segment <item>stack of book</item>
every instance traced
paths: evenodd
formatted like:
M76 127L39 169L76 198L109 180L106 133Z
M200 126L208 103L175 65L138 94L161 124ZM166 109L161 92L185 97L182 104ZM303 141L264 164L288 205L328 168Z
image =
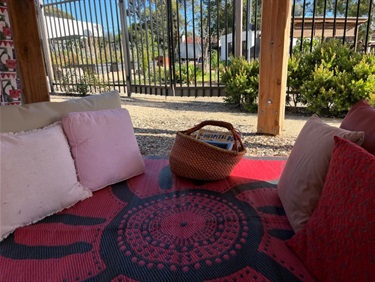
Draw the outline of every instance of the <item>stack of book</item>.
M203 128L193 133L192 136L199 140L203 141L211 145L224 149L228 150L232 150L233 148L234 142L234 138L232 132L220 132L211 130L203 129Z

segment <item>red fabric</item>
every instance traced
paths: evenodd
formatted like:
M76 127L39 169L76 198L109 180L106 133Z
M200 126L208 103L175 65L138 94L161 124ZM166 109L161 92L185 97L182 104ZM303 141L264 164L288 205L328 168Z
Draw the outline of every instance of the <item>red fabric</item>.
M365 131L365 137L362 146L364 148L372 154L375 155L375 109L365 100L361 100L352 107L342 122L340 127L347 130L356 131Z
M335 147L323 190L318 206L306 226L286 243L300 258L319 281L375 281L375 263L374 258L375 248L375 158L362 148L348 141L335 136Z
M20 228L0 244L0 281L187 281L301 281L313 281L313 277L294 253L287 248L284 242L294 234L279 200L276 188L277 180L285 164L285 159L243 159L227 179L213 182L199 182L179 179L170 172L167 159L145 159L146 169L145 174L94 192L94 196L72 207L32 225Z
M277 181L285 166L286 161L284 158L277 157L273 158L265 159L258 158L244 159L237 164L233 169L229 177L219 181L193 181L188 179L172 176L172 182L168 189L159 186L159 182L155 181L162 173L169 164L168 159L145 159L146 170L144 174L132 178L128 180L129 187L134 194L141 198L145 198L165 192L179 191L186 189L187 185L191 189L201 189L203 182L205 189L218 192L224 193L228 191L233 187L245 183L259 181ZM142 190L138 188L142 186Z

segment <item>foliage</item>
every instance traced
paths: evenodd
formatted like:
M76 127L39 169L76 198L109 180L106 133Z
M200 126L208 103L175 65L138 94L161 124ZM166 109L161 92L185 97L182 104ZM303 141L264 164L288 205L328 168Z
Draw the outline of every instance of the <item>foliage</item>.
M303 83L304 79L304 72L301 72L301 69L308 69L311 67L303 65L303 59L305 55L310 52L310 50L315 48L319 45L320 41L317 39L313 39L313 41L309 38L304 38L302 41L298 40L295 46L292 51L293 56L289 58L288 63L288 71L287 84L289 88L289 92L286 97L287 104L291 104L295 107L301 103L305 105L306 101L299 91Z
M80 65L99 64L105 64L115 62L121 62L121 52L120 50L121 46L112 44L104 39L102 38L89 38L86 42L76 39L68 40L63 46L59 43L52 48L51 52L51 56L52 64L57 67L67 67Z
M109 91L109 87L107 83L103 82L98 79L97 75L90 71L82 72L77 73L77 69L72 69L69 71L64 73L57 77L57 81L61 84L60 86L60 90L69 93L77 93L82 96L86 96L90 93L97 93Z
M158 83L165 83L168 81L170 81L170 72L169 68L160 66L155 69L155 72L152 72L150 77L153 82L154 80Z
M59 18L63 18L70 19L74 20L74 18L71 14L60 9L56 7L52 6L46 6L44 10L44 14L47 16L50 16Z
M128 36L130 44L139 48L143 48L138 46L143 45L150 47L147 43L147 38L151 37L148 43L156 43L156 47L153 52L154 57L160 51L166 51L170 47L169 36L173 34L173 46L176 47L179 39L182 34L182 30L184 26L184 12L182 7L188 7L192 5L191 0L180 0L171 2L170 10L166 9L172 14L167 15L165 9L168 5L166 0L151 0L147 6L146 2L138 1L129 1L128 4L127 14L129 17L131 22L128 28Z
M375 53L369 54L364 55L362 59L353 69L354 78L353 89L354 92L368 93L367 99L375 108Z
M223 73L221 81L225 86L225 90L226 96L224 101L228 103L233 104L251 112L255 111L257 107L256 101L258 96L259 78L259 60L254 60L250 62L241 57L242 58L231 58L231 63L225 68L225 72Z
M317 114L339 116L343 114L354 104L361 99L365 98L371 101L374 97L375 89L375 63L374 55L364 55L355 52L347 45L343 45L341 41L332 40L328 42L324 42L315 48L311 53L301 54L297 54L289 60L288 76L288 85L299 94L297 102L305 102L309 110Z
M301 42L301 39L298 39L295 46L293 48L292 53L293 55L297 55L302 53L306 53L309 52L317 47L322 42L321 37L315 37L311 42L311 38L307 38L305 36Z
M211 53L211 68L214 69L218 69L219 67L219 54L217 50L212 50Z
M188 84L195 83L193 82L197 80L195 79L202 76L202 69L198 67L195 66L194 63L188 63L188 65L184 64L180 65L176 64L175 68L176 72L176 79L178 83Z
M348 45L343 45L341 41L334 41L314 43L313 52L304 52L304 48L298 48L288 62L288 87L294 94L286 97L296 106L302 104L306 105L311 112L327 116L342 116L359 100L365 98L375 107L375 54L363 54L354 52ZM226 95L225 101L251 111L256 110L256 99L258 95L259 77L259 61L253 61L249 63L242 58L231 58L230 64L224 70L221 81L225 86Z
M305 100L299 91L299 90L302 85L303 79L302 74L300 71L301 66L301 62L303 55L303 53L298 53L293 56L289 58L288 64L288 68L287 85L288 85L289 91L286 96L286 103L290 105L293 104L294 107L297 107L298 104L306 104Z
M199 69L195 67L194 64L189 64L188 62L188 65L184 64L178 65L177 63L175 68L176 72L176 81L179 83L189 84L194 82L197 75L197 71L200 71L202 74L202 71Z

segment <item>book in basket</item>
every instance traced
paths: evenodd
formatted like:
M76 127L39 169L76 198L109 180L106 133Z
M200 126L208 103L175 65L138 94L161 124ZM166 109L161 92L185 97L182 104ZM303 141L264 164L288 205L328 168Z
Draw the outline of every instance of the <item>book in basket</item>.
M232 150L234 144L234 140L233 133L231 132L225 132L209 130L201 128L196 132L195 137L197 139L205 142L209 144L223 149Z

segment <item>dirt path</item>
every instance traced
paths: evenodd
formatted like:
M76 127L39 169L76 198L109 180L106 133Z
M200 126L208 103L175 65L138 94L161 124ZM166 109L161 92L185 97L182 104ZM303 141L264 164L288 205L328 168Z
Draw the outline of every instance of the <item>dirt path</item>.
M185 130L201 122L201 121L210 119L227 121L231 123L242 133L244 145L247 147L247 156L285 156L289 155L298 134L308 118L305 116L298 116L286 115L283 130L281 136L276 136L256 135L257 127L257 114L252 114L241 112L237 109L223 102L223 98L219 97L169 97L150 95L133 94L130 98L126 97L122 97L123 107L127 109L131 116L138 143L143 155L168 156L172 147L174 141L175 135L178 130ZM342 120L328 119L322 119L327 123L334 126L339 126ZM61 101L67 98L54 96L50 99L53 101Z

